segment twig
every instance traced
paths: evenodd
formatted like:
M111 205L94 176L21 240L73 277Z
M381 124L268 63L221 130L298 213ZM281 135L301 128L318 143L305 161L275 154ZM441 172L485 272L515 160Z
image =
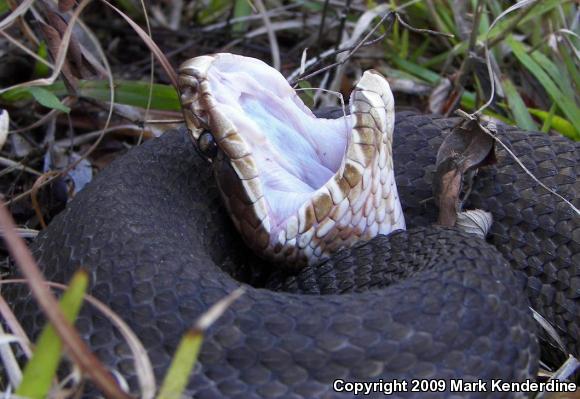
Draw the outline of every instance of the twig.
M10 159L0 156L0 164L8 167L0 172L0 176L15 170L24 171L34 175L39 176L43 174L19 162L14 161Z
M8 379L13 387L18 387L22 379L22 372L14 354L10 346L6 342L0 346L0 357L2 361L3 370L4 369L8 375ZM15 335L12 335L11 340L13 342L20 342L21 338ZM0 327L0 334L3 338L7 336L1 324Z
M24 353L27 358L31 358L33 353L32 350L32 344L29 339L10 307L1 294L0 297L0 313L2 316L5 323L12 333L20 338L21 342L21 347ZM5 280L0 280L1 285Z
M347 62L354 53L367 42L368 39L387 19L390 19L388 28L386 30L390 29L394 20L393 15L395 12L390 11L384 15L381 19L365 36L361 41L352 48L343 60L336 62L304 76L298 76L295 80L291 82L291 86L295 86L299 81L310 79L310 78L328 70L336 67L342 65Z
M34 52L29 49L21 43L6 32L1 30L0 31L0 35L4 36L4 37L14 45L21 49L24 52L35 59L37 61L43 64L52 69L54 66L53 64L39 56Z
M51 120L56 115L62 113L62 111L57 109L53 109L41 117L33 123L27 126L10 131L10 134L20 133L34 129L43 125ZM60 102L64 105L69 107L75 103L78 99L68 96Z
M465 89L464 85L468 75L470 74L473 68L472 62L474 58L472 54L475 48L481 16L483 13L484 5L484 1L478 0L476 6L472 29L470 35L466 55L462 62L454 83L454 95L449 101L445 108L445 116L449 116L454 111L462 96Z
M70 355L74 360L102 391L107 397L128 399L132 397L120 389L115 381L96 356L92 353L73 327L64 316L56 300L50 291L32 255L24 242L15 232L15 225L10 214L4 204L0 204L0 227L3 231L3 237L10 253L20 270L27 280L31 291L53 326L61 338Z
M489 42L488 47L492 48L499 43L504 40L506 36L512 32L519 24L522 20L538 3L534 2L528 7L523 10L508 26L497 35L494 39Z
M267 31L268 38L270 45L270 49L272 54L272 58L273 66L276 70L280 71L281 66L280 53L277 39L275 33L273 29L265 6L262 0L255 0L256 6L262 16L263 21Z
M454 35L449 33L438 31L431 30L429 29L415 28L410 25L404 21L398 12L395 12L395 14L399 23L407 29L412 31L418 33L428 34L436 36L442 36L450 38L454 38Z
M12 25L15 21L19 19L19 17L25 14L35 1L33 0L25 0L17 6L7 17L0 21L0 30L6 29Z
M288 77L291 86L295 87L298 82L309 79L321 73L344 64L362 47L369 46L378 42L386 36L392 26L394 20L393 15L406 28L417 33L454 37L448 33L433 31L434 30L415 28L411 26L404 21L398 12L394 11L388 11L381 19L369 32L363 39L353 46L341 49L337 49L331 52L326 52L319 56L318 59L313 62L307 62L307 67L311 68L315 65L321 63L322 60L346 51L350 52L343 59L306 75L304 73L300 74L294 78L295 72ZM389 24L385 30L385 32L375 39L368 40L374 33L387 19L390 19Z

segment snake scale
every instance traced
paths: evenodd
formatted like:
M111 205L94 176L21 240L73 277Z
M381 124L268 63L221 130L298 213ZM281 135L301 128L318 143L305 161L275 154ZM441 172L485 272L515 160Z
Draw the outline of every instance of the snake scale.
M528 307L532 306L554 324L570 352L579 354L580 226L576 214L526 175L500 147L497 165L480 171L467 207L487 209L495 215L489 243L452 229L425 227L435 221L435 212L430 204L436 150L457 120L398 112L394 130L393 161L397 186L408 230L380 236L342 250L317 266L307 266L284 280L269 283L284 292L248 286L246 291L207 332L200 356L188 387L188 394L201 398L324 398L353 396L333 391L333 381L376 381L449 378L519 381L536 377L539 354L537 331ZM244 246L226 213L215 180L193 146L185 128L167 133L130 151L99 174L36 239L32 248L48 280L66 282L81 264L91 273L91 293L111 307L132 327L146 347L159 379L164 373L181 336L203 312L241 284L223 270L266 264ZM561 138L500 126L497 134L538 178L578 205L579 146ZM105 318L88 308L83 310L76 324L100 358L109 366L120 371L135 390L135 371L130 353L117 332ZM5 291L27 331L38 332L45 321L23 287L9 287Z

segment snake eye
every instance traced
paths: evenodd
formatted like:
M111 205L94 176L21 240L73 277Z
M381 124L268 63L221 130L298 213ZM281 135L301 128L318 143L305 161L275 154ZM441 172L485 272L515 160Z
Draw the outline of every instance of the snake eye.
M214 158L217 154L218 147L212 134L208 131L204 131L199 137L198 142L198 147L203 156L210 160Z

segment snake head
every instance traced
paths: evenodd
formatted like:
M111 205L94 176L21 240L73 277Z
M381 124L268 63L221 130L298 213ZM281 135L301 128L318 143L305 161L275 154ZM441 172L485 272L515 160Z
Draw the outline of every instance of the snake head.
M198 149L212 160L212 166L217 183L232 220L248 245L261 255L272 260L299 265L318 262L329 254L358 240L371 238L405 226L394 180L391 148L394 123L394 100L387 81L376 71L366 71L351 94L349 114L337 119L318 118L303 103L281 74L260 60L231 54L215 54L187 60L179 69L180 97L186 122Z

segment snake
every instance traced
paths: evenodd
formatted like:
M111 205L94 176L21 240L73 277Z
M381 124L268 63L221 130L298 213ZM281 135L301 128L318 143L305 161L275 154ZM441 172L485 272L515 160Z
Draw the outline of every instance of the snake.
M187 60L178 71L185 125L130 150L98 174L35 239L31 247L47 280L66 282L81 265L90 273L90 292L124 319L144 344L158 379L165 374L182 335L215 303L242 285L246 291L208 328L185 395L200 398L316 398L355 397L354 382L376 383L369 396L419 396L429 389L434 397L452 396L450 381L491 381L520 382L537 378L540 350L554 352L533 319L530 306L554 326L568 353L579 354L580 229L576 212L543 186L549 186L578 206L579 145L563 138L498 124L496 136L535 177L531 177L501 145L496 149L497 164L479 170L465 206L492 211L494 220L488 241L452 228L432 225L436 220L432 189L436 152L444 137L457 125L458 119L395 111L394 99L386 79L378 71L365 71L350 96L349 108L315 114L307 108L280 73L257 59L230 54L215 54ZM133 394L138 395L134 362L129 348L108 319L85 306L75 324L100 359L125 377ZM37 335L45 320L24 286L8 286L4 291L26 331ZM459 396L515 397L515 392L499 391L492 393L454 392ZM396 381L409 383L406 390L388 391Z

